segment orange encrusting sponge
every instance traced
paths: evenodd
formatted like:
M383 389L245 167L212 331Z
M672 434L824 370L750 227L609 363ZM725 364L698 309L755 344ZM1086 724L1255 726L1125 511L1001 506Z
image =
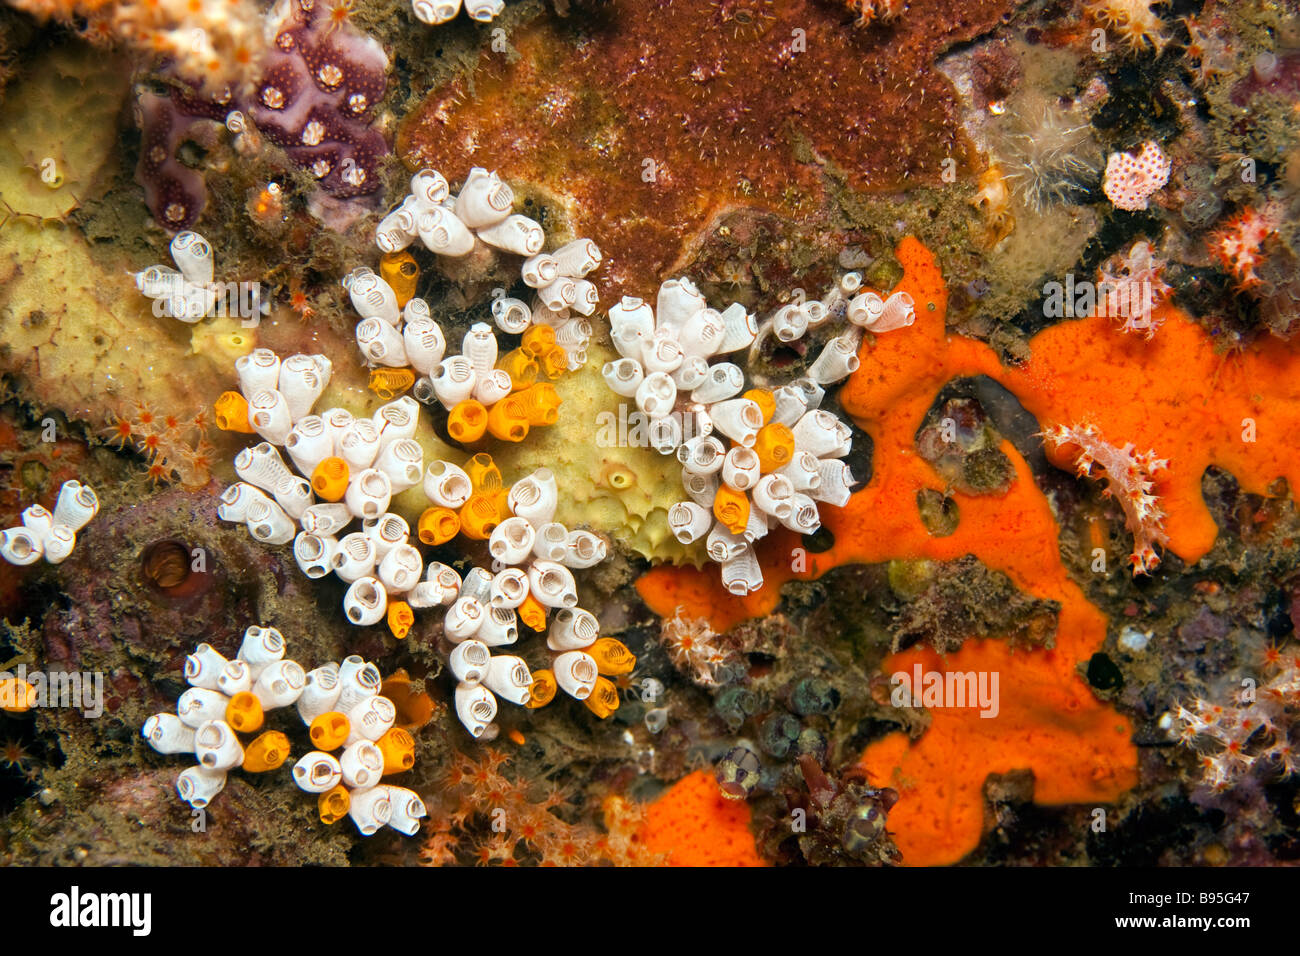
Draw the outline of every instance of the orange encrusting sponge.
M932 709L932 725L915 741L893 734L868 746L862 762L873 782L897 788L902 798L890 813L888 827L908 865L956 863L976 847L983 831L983 785L989 774L1029 768L1035 774L1035 800L1041 804L1110 803L1135 784L1137 761L1130 723L1096 698L1075 671L1105 640L1107 621L1068 575L1060 556L1057 524L1024 459L1008 441L1001 448L1014 465L1016 480L1002 497L954 494L961 519L949 537L932 538L921 522L915 496L923 489L945 490L945 483L916 452L913 441L939 390L954 378L986 373L1014 393L1041 425L1090 423L1118 444L1129 442L1169 459L1169 470L1156 480L1171 551L1191 564L1211 549L1218 532L1200 492L1201 476L1211 463L1234 473L1244 491L1263 495L1277 476L1300 485L1300 460L1288 439L1300 430L1300 360L1294 346L1266 337L1231 357L1218 355L1212 337L1168 302L1157 310L1163 326L1151 341L1119 334L1106 316L1053 324L1030 340L1031 360L1009 370L984 343L946 333L946 288L934 256L911 237L896 248L905 275L899 285L917 303L914 326L863 341L859 367L838 394L843 408L874 439L873 475L843 509L822 508L822 519L836 542L830 550L790 560L801 539L780 528L757 546L766 585L744 598L726 593L716 569L655 568L638 581L639 590L656 614L707 618L717 632L776 608L784 581L816 578L837 565L923 558L945 561L973 553L989 567L1006 573L1025 593L1062 602L1055 649L1012 653L1000 640L970 641L944 661L925 649L912 649L885 660L884 673L922 669L998 672L1000 713L987 719L968 709ZM1110 574L1128 574L1123 551L1111 555ZM1074 464L1057 454L1054 464L1069 469Z
M746 803L727 799L722 796L712 774L705 769L685 776L646 808L639 839L650 854L663 854L671 866L706 866L723 867L768 865L757 853L750 825L750 810Z

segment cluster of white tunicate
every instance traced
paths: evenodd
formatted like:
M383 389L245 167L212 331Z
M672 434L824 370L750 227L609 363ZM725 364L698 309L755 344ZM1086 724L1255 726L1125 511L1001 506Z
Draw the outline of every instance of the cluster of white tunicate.
M198 765L182 772L175 783L180 797L195 808L205 808L225 786L228 772L246 763L246 751L230 721L240 722L230 704L240 694L251 694L258 703L252 710L258 713L293 704L302 693L306 681L304 669L295 661L284 658L285 643L278 629L249 626L235 660L228 660L207 643L201 643L186 659L184 674L191 687L178 698L176 714L160 713L149 717L142 729L142 735L155 750L163 754L188 754L197 757ZM287 750L277 756L280 764L287 756Z
M327 823L334 820L331 814L346 811L362 835L370 836L386 825L410 837L417 832L420 819L426 816L426 808L419 796L411 789L380 783L385 774L405 772L413 763L413 739L395 725L398 710L390 699L380 694L381 676L376 666L353 654L340 663L330 662L307 673L305 685L297 701L298 713L318 747L296 761L291 775L301 790L323 796L342 788L347 796L333 807L322 798L321 817ZM328 752L342 747L338 756Z
M389 596L407 593L420 581L424 561L410 542L407 521L388 511L392 497L420 483L424 475L424 449L415 439L420 407L408 396L383 405L370 417L356 418L342 407L317 415L310 412L329 380L331 365L324 356L295 355L282 360L268 349L259 349L235 361L241 391L248 401L248 423L266 441L238 453L233 464L241 480L228 488L217 511L222 520L245 523L254 539L273 546L294 541L294 556L306 576L319 579L332 571L349 585L343 601L345 616L356 626L376 625L386 614ZM326 459L336 459L347 485L318 503L313 486L328 488L334 475L315 473ZM362 530L339 536L355 518L363 522ZM282 445L299 474L286 464L277 447Z
M177 234L171 241L169 249L177 270L157 263L134 275L137 290L154 301L154 315L168 316L193 325L209 315L239 315L246 320L256 320L265 310L256 283L220 284L214 282L214 264L212 244L197 232L187 231Z
M462 0L412 0L413 11L417 19L426 24L436 25L448 22L456 17L462 6ZM464 0L463 6L469 17L480 22L489 22L499 15L504 8L504 0Z
M332 573L348 584L342 607L349 622L360 627L378 624L397 600L416 610L445 605L444 632L452 644L470 643L454 660L467 667L456 694L457 715L475 738L483 735L496 715L498 695L516 704L528 704L533 677L520 657L488 658L487 648L514 644L518 638L518 608L531 596L542 609L566 609L594 626L595 618L579 609L572 570L591 567L606 557L607 541L588 530L572 530L553 520L559 494L553 472L542 467L511 486L505 497L511 516L497 522L494 509L488 543L494 570L472 568L463 578L442 562L426 562L412 542L409 522L389 509L392 496L420 484L433 507L463 513L476 488L465 468L441 459L424 468L422 446L414 438L421 408L408 396L382 406L370 418L356 418L339 407L317 415L310 412L329 378L329 363L320 356L295 355L282 360L273 352L261 348L235 362L241 390L248 399L248 423L265 441L239 452L233 464L240 480L225 491L217 511L222 520L245 523L254 539L273 546L292 542L296 562L305 575L316 580ZM595 663L566 658L557 662L556 682L576 699L585 699L596 684ZM341 500L317 502L314 488L323 489L330 481L328 458L346 477ZM498 508L494 500L483 495L484 507ZM354 520L361 520L361 530L347 531ZM294 468L280 455L282 445Z
M285 641L277 628L253 626L247 628L237 657L230 661L205 642L186 658L185 677L190 686L178 699L176 714L160 713L149 717L141 734L159 754L192 754L199 762L181 773L175 784L180 797L196 809L203 809L223 790L229 772L238 767L254 773L277 770L289 758L289 739L280 731L266 730L245 747L238 734L262 731L265 712L294 705L307 726L323 715L342 718L338 734L344 749L339 759L318 750L305 755L293 768L294 781L307 792L324 793L342 784L349 790L348 811L362 835L371 835L385 824L412 836L426 811L420 797L406 788L378 785L383 773L409 769L410 758L396 767L387 767L378 742L393 730L397 710L390 699L379 695L379 671L356 656L306 672L298 662L285 658ZM407 734L402 752L409 755L412 746Z
M599 305L599 293L587 277L603 261L598 247L590 239L576 239L551 252L543 252L547 237L539 223L513 211L514 193L495 173L477 167L471 170L458 196L452 197L447 179L436 170L422 169L411 178L411 193L377 225L376 246L386 254L403 251L418 238L426 248L440 257L457 258L471 254L480 243L524 257L520 272L524 283L537 291L532 305L515 298L499 297L492 305L494 321L504 333L520 334L533 324L552 326L556 342L566 350L570 370L584 365L592 326L586 320ZM414 297L400 310L395 292L384 279L362 266L342 280L362 320L356 330L358 344L370 365L411 366L426 377L449 376L468 396L477 384L468 374L468 366L448 370L439 365L446 344L424 301Z
M160 264L150 266L135 275L136 287L145 295L155 301L155 312L194 324L209 314L217 303L217 293L213 287L214 269L212 244L197 232L187 231L178 234L172 239L169 249L179 271Z
M648 419L647 439L658 452L676 455L683 466L682 481L689 499L671 507L668 522L679 542L690 543L705 537L709 556L721 564L724 584L733 594L746 595L762 586L761 570L752 545L777 524L806 535L820 528L819 501L843 507L854 480L842 459L851 449L851 428L820 406L827 386L842 380L858 368L857 352L864 329L879 333L910 325L915 318L911 297L900 291L883 300L873 292L860 292L861 275L847 272L825 297L785 305L761 325L737 302L720 312L711 308L689 278L673 279L661 284L656 307L628 296L608 312L613 343L623 358L605 364L603 374L613 392L635 400L639 412ZM787 344L829 321L846 319L848 328L829 340L802 378L762 394L772 409L768 412L745 390L746 374L739 364L709 360L749 347L752 362L768 334Z
M909 294L900 290L883 299L872 290L863 290L861 273L847 272L840 276L835 285L820 299L807 299L802 297L777 309L761 326L750 348L749 362L756 362L763 343L770 334L784 344L793 343L811 331L829 323L849 324L840 334L830 339L807 370L807 376L822 387L839 382L858 368L857 351L864 330L879 334L912 325L915 319L914 304Z
M37 503L30 506L21 513L22 526L0 531L0 556L11 564L23 566L32 564L44 557L50 564L59 564L70 555L76 544L76 535L98 512L99 502L93 489L75 480L68 480L61 486L53 513Z
M587 530L571 530L553 520L559 494L552 471L542 467L511 486L506 499L512 516L498 523L488 538L493 571L473 567L461 581L452 569L438 566L439 603L449 604L444 620L444 634L455 646L448 662L458 682L455 694L456 715L476 739L486 733L497 712L497 697L518 705L529 705L534 679L522 657L491 654L491 648L515 643L518 637L517 611L530 597L547 613L556 610L547 645L553 650L572 650L592 644L599 636L595 617L578 607L573 569L587 569L607 557L607 541ZM586 654L561 655L552 661L557 685L575 699L585 700L597 684L597 663ZM584 643L556 647L556 635L572 631L580 625ZM467 473L446 471L443 481L470 487ZM425 488L437 503L448 500L444 491Z

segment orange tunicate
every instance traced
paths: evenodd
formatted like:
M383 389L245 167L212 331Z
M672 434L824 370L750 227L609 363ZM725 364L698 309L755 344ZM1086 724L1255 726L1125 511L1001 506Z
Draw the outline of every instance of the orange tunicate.
M539 362L543 370L549 378L556 378L568 370L568 353L560 345L553 345L543 351L539 358Z
M775 399L773 394L770 390L762 388L756 388L745 391L742 397L755 402L759 406L764 423L769 422L775 411Z
M247 400L237 391L225 391L214 404L214 418L219 429L227 431L249 434L253 433L254 429L249 421L249 409Z
M349 466L343 458L330 456L324 459L312 470L311 487L317 497L327 502L338 502L345 496L349 482Z
M531 325L522 335L520 350L526 355L539 361L548 350L556 344L554 331L553 327L541 325Z
M415 294L420 271L414 256L406 250L384 254L380 261L380 275L394 291L399 307L404 307Z
M269 730L257 737L246 749L242 769L254 773L268 772L279 768L284 764L290 753L290 742L286 734L280 731Z
M319 714L311 723L309 729L309 736L315 748L322 751L329 752L343 746L350 733L350 723L346 715L335 711Z
M487 413L487 429L496 438L503 441L520 442L528 435L529 423L524 402L518 397L523 393L517 393L497 401Z
M31 683L13 677L0 680L0 710L13 713L22 713L31 709L36 703L36 689Z
M558 408L562 403L552 383L538 383L516 393L514 397L522 401L525 415L530 426L542 426L554 424L558 418Z
M750 510L750 504L747 495L724 483L719 488L713 502L714 516L733 534L741 534L747 526Z
M400 668L382 681L379 693L390 700L396 708L396 725L409 732L413 732L428 723L432 718L434 710L434 702L426 691L413 691L411 677L404 668Z
M495 495L488 495L480 493L474 493L461 508L459 512L461 530L465 537L475 540L488 540L492 531L502 519Z
M616 686L604 677L598 677L592 690L588 696L583 702L588 709L600 719L606 719L618 710L620 699Z
M264 709L258 697L250 692L242 692L231 697L227 705L224 721L234 730L241 733L252 733L260 729L264 721Z
M553 672L549 669L532 670L533 681L529 689L529 699L525 706L531 709L537 709L545 706L553 700L557 692L557 685Z
M547 614L546 607L539 602L533 594L529 594L517 610L518 618L532 630L539 633L545 629Z
M506 353L498 359L496 367L505 370L511 379L513 390L523 389L533 384L536 380L540 372L539 363L520 347Z
M480 440L486 432L488 425L488 410L479 402L473 399L466 399L452 408L449 414L447 426L450 437L459 444L471 444Z
M407 601L390 601L387 608L386 618L390 631L397 640L402 640L408 635L414 622L414 612Z
M679 780L656 800L645 807L645 816L638 835L649 853L666 855L668 865L726 867L767 865L757 852L754 837L750 829L751 813L746 802L723 798L711 771L700 769Z
M446 507L436 506L426 509L420 516L417 526L417 535L420 541L428 545L437 546L445 543L455 537L460 532L460 518L456 512Z
M753 449L759 458L760 473L767 474L789 463L793 457L796 443L791 428L781 423L769 423L759 430Z
M381 368L372 370L370 374L369 387L381 400L388 401L409 390L414 384L416 377L414 371L409 368Z
M465 464L464 469L471 482L474 491L492 495L503 489L503 477L500 469L488 453L477 453Z
M614 638L604 637L596 640L586 651L596 662L599 674L610 676L618 676L630 673L634 670L637 659L623 643Z
M350 793L344 785L340 784L334 788L318 796L318 811L321 821L327 825L336 823L348 814L350 807Z
M414 764L414 751L415 743L411 734L400 728L392 727L375 742L383 755L384 765L383 776L408 771Z

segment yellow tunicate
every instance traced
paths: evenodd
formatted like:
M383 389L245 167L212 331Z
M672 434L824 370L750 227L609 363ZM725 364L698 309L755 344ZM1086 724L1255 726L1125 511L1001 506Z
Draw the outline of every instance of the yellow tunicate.
M414 371L409 368L380 368L372 370L370 374L369 387L381 400L388 401L393 399L410 389L414 383L416 378Z
M386 617L390 631L396 639L401 640L407 636L414 622L414 613L409 603L402 601L389 601Z
M558 345L553 345L543 351L538 358L542 369L549 378L556 378L568 370L568 355L564 348Z
M349 484L349 467L346 461L339 457L327 457L320 462L312 472L311 487L317 497L327 502L337 502L343 499Z
M388 253L382 256L380 263L380 276L388 283L395 293L399 307L404 307L415 294L420 271L417 262L409 251L403 250L398 252Z
M394 727L389 730L375 742L383 755L384 764L383 775L399 773L410 769L414 763L414 739L407 731Z
M562 401L551 383L538 383L520 391L510 397L521 401L529 425L535 426L554 425L558 418L558 409Z
M241 393L234 391L227 391L220 396L214 404L214 417L218 428L224 431L229 431L250 434L255 431L249 421L248 408L248 402Z
M233 730L242 733L252 733L260 729L264 721L264 714L262 705L259 699L250 692L243 692L235 695L231 698L226 708L225 721Z
M480 440L488 428L488 416L486 408L479 402L473 399L468 399L459 403L450 411L447 426L450 437L459 444L471 444Z
M537 361L528 355L523 349L519 348L506 353L497 361L497 368L504 370L510 376L512 384L512 390L518 390L533 384L536 380L540 371Z
M533 681L529 689L530 696L526 706L530 709L536 709L546 706L556 697L557 687L553 672L548 669L532 671Z
M603 637L594 642L586 651L596 662L599 674L610 676L618 676L630 673L635 667L637 659L623 643L613 638Z
M529 422L525 403L514 394L497 401L487 413L487 429L497 440L516 442L522 441L527 435L529 430Z
M599 719L606 719L617 711L620 702L617 688L609 681L603 677L598 677L594 687L588 696L583 702Z
M460 519L456 512L448 508L437 506L426 509L420 516L417 527L417 535L420 541L430 546L440 546L453 538L460 532Z
M760 472L766 474L778 469L791 462L795 449L795 439L789 427L780 423L770 423L760 428L754 446L754 450L759 459Z
M318 810L321 821L327 825L336 823L348 814L350 807L350 792L341 784L340 784L331 790L320 794L318 798Z
M747 495L724 483L720 487L713 503L713 510L716 518L733 534L742 534L748 523L750 505Z
M502 519L499 507L495 495L474 493L461 508L459 514L461 530L465 537L475 540L487 540L492 532Z
M470 479L474 491L487 494L493 494L503 489L503 478L500 469L488 453L480 453L473 456L464 466L464 470Z
M312 721L309 730L309 736L316 749L327 752L337 749L345 743L350 733L350 723L345 714L334 711L321 714Z
M526 355L539 360L555 343L554 329L548 326L532 325L523 333L520 350Z
M547 611L545 606L541 604L533 594L529 593L522 604L517 608L517 615L522 622L533 631L540 632L546 628Z
M283 732L270 730L257 737L246 749L242 769L253 773L268 772L279 768L284 764L290 754L290 743L288 738Z
M769 389L755 388L747 391L743 394L743 398L753 401L759 406L764 422L769 422L775 411L775 401L773 393Z

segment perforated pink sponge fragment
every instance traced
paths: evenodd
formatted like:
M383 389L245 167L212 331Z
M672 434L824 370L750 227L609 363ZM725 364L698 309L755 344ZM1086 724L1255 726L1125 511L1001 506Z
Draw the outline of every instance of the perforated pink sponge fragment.
M1115 207L1128 211L1145 210L1150 196L1165 185L1169 178L1171 167L1170 159L1155 141L1147 141L1137 156L1127 153L1114 153L1109 156L1106 168L1103 187L1105 194Z

